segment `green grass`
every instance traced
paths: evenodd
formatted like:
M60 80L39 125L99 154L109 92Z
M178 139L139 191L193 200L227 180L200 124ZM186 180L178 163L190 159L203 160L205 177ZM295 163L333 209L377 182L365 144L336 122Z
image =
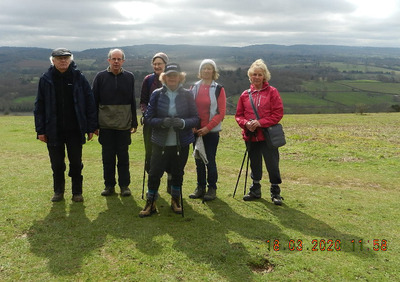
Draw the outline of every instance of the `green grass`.
M372 93L387 93L395 95L399 95L400 94L399 89L399 84L397 83L386 83L377 81L365 80L357 80L353 81L338 81L338 83L345 85L351 88L358 89L356 90Z
M285 108L285 112L290 114L295 113L338 113L355 112L358 105L362 104L368 106L368 112L384 111L386 112L391 111L391 105L399 104L400 100L399 91L399 85L395 83L385 83L376 81L364 80L357 80L353 81L338 81L334 82L320 81L316 81L304 82L302 86L303 90L300 92L280 92Z
M263 199L256 202L242 202L244 173L234 199L232 196L244 151L239 129L231 115L225 119L217 157L219 172L218 200L205 204L188 198L196 183L194 161L190 155L185 171L184 192L185 217L173 214L169 206L169 198L165 190L165 178L160 186L161 198L158 202L159 214L142 220L137 215L145 203L141 198L142 171L144 157L141 128L133 137L133 143L130 148L133 197L126 198L114 197L106 198L99 196L103 186L101 156L101 148L96 139L84 146L84 203L72 203L67 188L66 201L51 204L52 179L46 146L35 138L33 117L0 116L1 153L0 170L0 281L122 281L254 281L277 280L292 281L325 280L329 281L348 280L391 281L400 280L398 269L400 222L398 174L400 165L400 113L386 114L286 115L282 121L287 137L288 144L281 148L282 195L285 199L283 207L273 206L268 196L267 174L263 175ZM340 250L313 250L314 240L322 245L327 240L341 241ZM387 251L373 251L372 239L387 240ZM288 250L290 240L294 240L290 247L299 248L302 241L302 251ZM274 250L274 240L279 240L279 250ZM365 241L360 251L360 239Z
M399 71L395 71L389 68L378 67L369 65L361 64L355 64L340 62L322 62L321 65L338 69L341 72L349 72L353 71L364 72L377 72L388 73L386 72L392 73L392 72L397 75L400 74L400 72Z
M36 97L37 96L30 96L26 97L21 97L13 100L14 103L30 103L34 104Z

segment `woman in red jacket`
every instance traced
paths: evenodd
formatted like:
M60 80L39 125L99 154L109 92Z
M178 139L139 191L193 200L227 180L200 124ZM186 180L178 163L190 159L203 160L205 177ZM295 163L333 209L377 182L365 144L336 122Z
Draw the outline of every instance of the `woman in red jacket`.
M283 199L280 195L280 189L281 179L279 167L279 150L276 148L270 148L265 141L264 135L262 129L276 124L283 118L283 106L281 98L277 89L269 85L269 81L271 76L269 71L263 60L257 59L250 67L248 71L248 76L251 84L249 89L244 91L241 95L238 102L235 118L239 126L243 129L242 134L247 148L250 161L251 175L253 182L249 193L243 197L243 200L248 201L256 200L261 198L261 187L260 182L262 178L262 158L264 158L268 173L271 185L270 189L272 202L277 205L281 205ZM256 118L250 99L251 94L254 106L258 113L259 119Z

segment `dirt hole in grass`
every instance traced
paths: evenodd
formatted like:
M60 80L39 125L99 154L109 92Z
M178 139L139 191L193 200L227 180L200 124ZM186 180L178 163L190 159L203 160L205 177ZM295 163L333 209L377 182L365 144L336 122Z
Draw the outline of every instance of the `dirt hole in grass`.
M253 272L262 273L270 273L274 271L274 269L275 265L271 263L268 259L265 258L258 262L251 262L250 261L249 266Z

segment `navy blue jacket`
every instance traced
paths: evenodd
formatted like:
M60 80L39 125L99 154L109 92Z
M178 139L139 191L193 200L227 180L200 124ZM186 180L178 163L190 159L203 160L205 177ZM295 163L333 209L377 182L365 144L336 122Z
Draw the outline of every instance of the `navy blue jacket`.
M47 135L48 139L48 145L58 145L57 130L56 95L52 75L55 66L51 66L46 73L42 75L39 81L37 96L35 101L34 116L37 135ZM92 133L96 130L97 124L96 107L92 91L89 83L82 73L76 69L76 64L73 61L67 71L72 71L73 77L73 92L74 106L79 127L82 138L82 144L85 144L85 133Z
M145 116L145 124L152 126L152 132L151 141L160 146L164 147L167 137L169 129L161 126L164 118L168 117L169 106L170 100L166 94L167 90L165 86L164 87L155 90L151 95ZM183 119L185 122L185 127L182 129L177 129L179 132L179 140L182 147L194 142L195 138L192 129L198 125L200 121L198 116L197 109L193 95L189 90L180 87L178 90L178 94L175 99L177 113L177 117Z

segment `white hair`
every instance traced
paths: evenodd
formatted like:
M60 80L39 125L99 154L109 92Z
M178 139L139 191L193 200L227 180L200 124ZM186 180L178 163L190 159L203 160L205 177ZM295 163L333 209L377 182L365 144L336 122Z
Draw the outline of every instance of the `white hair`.
M51 63L52 66L54 66L53 59L55 58L52 56L50 56L49 59ZM70 59L70 61L73 61L74 57L73 59L73 54L71 54Z
M122 53L122 59L125 60L125 54L123 50L118 48L114 48L116 49L111 49L108 54L108 59L111 59L112 54L117 51L118 51Z

